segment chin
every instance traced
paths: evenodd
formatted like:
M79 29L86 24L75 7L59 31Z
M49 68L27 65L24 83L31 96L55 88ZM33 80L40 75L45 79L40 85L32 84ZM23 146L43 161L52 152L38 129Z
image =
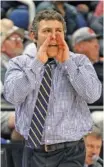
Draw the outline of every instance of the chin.
M49 58L55 58L57 56L55 55L48 55Z
M89 158L87 164L88 162L88 166L89 165L93 164L93 162L92 158Z
M53 58L51 57L56 57L57 55L57 53L55 52L51 52L53 53L48 53L48 57Z
M50 58L55 57L56 57L58 53L58 49L49 49L48 51L48 55Z

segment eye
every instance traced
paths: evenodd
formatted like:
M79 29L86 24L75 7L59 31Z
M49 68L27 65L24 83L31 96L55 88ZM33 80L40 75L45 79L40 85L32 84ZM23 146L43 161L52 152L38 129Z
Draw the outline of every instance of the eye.
M49 29L47 29L43 31L44 33L51 32L51 30Z
M93 148L93 145L91 144L87 144L88 149L89 148Z
M97 146L97 149L100 149L100 146Z
M58 32L62 32L62 30L60 29L55 30Z

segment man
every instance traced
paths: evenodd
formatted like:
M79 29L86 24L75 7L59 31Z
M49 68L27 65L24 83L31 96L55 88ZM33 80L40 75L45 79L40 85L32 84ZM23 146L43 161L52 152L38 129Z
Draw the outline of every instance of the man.
M19 55L22 54L23 50L23 42L24 34L24 30L19 28L19 27L14 26L13 22L11 20L7 19L2 19L1 21L0 19L1 27L0 33L1 35L1 75L2 83L4 82L4 78L5 72L8 66L8 63L9 59L10 59Z
M77 11L76 7L70 4L70 2L58 1L54 0L52 1L47 1L41 2L37 5L36 12L36 13L40 11L48 9L48 10L52 9L60 13L63 17L66 23L66 30L67 28L65 39L66 40L69 47L70 49L70 39L71 35L74 31L80 27L85 27L87 24L85 19L82 14L83 13L81 13L78 11Z
M1 128L1 134L3 138L8 137L9 137L14 144L14 141L23 141L23 136L20 135L15 129L15 117L14 106L6 101L3 95L3 87L5 75L6 71L8 67L8 63L11 58L18 56L23 52L24 47L23 43L24 35L24 30L19 28L19 27L14 26L13 22L11 20L7 19L3 19L1 20L0 21L1 27L0 31L1 43L1 80L2 90L0 90L1 96L1 110L3 110L4 111L0 111L1 117L0 116ZM10 154L13 153L13 158L15 165L15 167L17 166L21 166L21 165L22 151L18 150L19 149L15 150L14 148L14 151L11 151Z
M1 93L1 107L5 105L10 107L10 104L6 102L4 98L3 97L2 93L4 81L5 73L8 67L8 65L9 59L10 59L22 53L23 49L23 43L24 31L15 26L14 25L12 21L8 19L2 19L1 21L0 19L1 27L0 31L1 39L1 79L2 89L0 93ZM8 116L8 120L9 118L10 113L4 112L6 113L2 113L3 115L2 119L5 115L6 116L5 119L5 126L7 123L7 118ZM11 119L13 122L14 125L14 112L11 113L13 119ZM4 123L4 119L3 120L3 124Z
M82 27L84 28L81 28L75 31L72 35L72 48L74 52L84 54L90 59L92 63L94 63L98 62L99 58L99 46L97 38L97 36L93 30L91 28L87 27Z
M1 109L4 105L6 108L11 106L12 107L8 102L6 102L2 94L3 92L3 88L5 73L8 67L9 58L10 59L16 56L17 56L23 52L23 46L24 30L21 29L15 26L14 25L12 21L8 19L2 19L1 21L0 19L1 27L0 31L1 39L1 81L2 89L0 93L1 93ZM8 132L8 134L11 130L9 129L13 128L14 130L14 123L15 113L13 112L1 112L1 116L2 130L3 128L2 133ZM11 121L8 120L10 119ZM12 123L9 123L10 122Z
M83 55L71 53L64 39L66 28L65 23L63 18L60 14L55 11L51 10L45 10L41 12L34 18L32 30L37 43L37 54L35 53L33 57L30 52L17 58L11 59L9 67L5 79L4 94L7 100L13 103L16 107L16 128L25 138L25 145L23 159L23 167L39 167L43 166L58 167L69 167L67 166L79 167L84 165L85 153L85 148L83 139L82 139L84 135L91 131L92 127L92 121L89 110L86 103L91 103L98 99L100 95L101 91L101 85L95 72L90 61Z
M72 35L72 41L71 39L72 46L72 50L76 53L84 54L89 58L93 65L98 76L98 77L102 84L103 84L103 62L100 58L100 54L99 56L100 51L99 48L100 50L99 42L98 44L98 40L97 38L101 36L99 35L97 35L91 28L87 27L82 27L84 28L81 28L75 31ZM103 105L103 90L100 98L100 99L96 101L96 102L92 104L95 105Z
M99 157L102 145L102 134L99 128L95 127L94 127L93 131L85 136L85 140L86 152L86 156L85 163L86 165L84 166L89 167L87 166L91 165L91 167L101 167L101 164L100 163L95 161L94 159L94 155L95 156Z

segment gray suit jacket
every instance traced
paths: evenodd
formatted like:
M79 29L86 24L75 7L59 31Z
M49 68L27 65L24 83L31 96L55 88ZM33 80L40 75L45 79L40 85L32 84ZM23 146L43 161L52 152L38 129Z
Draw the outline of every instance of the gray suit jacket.
M93 165L91 166L93 167L101 167L103 166L99 163L97 162Z

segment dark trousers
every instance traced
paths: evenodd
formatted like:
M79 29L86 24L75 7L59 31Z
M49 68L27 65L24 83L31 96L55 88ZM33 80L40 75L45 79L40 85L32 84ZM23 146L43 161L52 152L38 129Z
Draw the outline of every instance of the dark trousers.
M23 159L23 166L21 167L82 167L84 166L85 158L85 145L83 140L79 140L75 145L73 144L66 148L59 149L51 152L46 152L40 149L41 150L32 149L28 147L25 146L24 148Z

